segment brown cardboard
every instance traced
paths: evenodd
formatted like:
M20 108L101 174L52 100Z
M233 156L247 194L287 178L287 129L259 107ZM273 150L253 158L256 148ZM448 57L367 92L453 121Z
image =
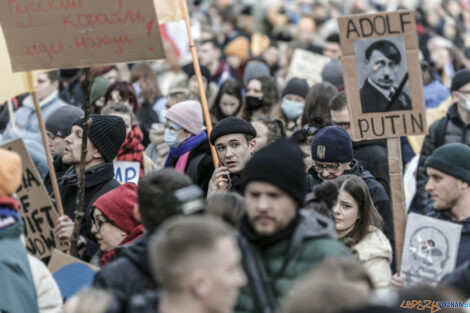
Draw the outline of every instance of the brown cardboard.
M93 271L98 272L100 269L97 267L92 265L72 256L62 252L56 249L54 249L52 253L51 258L48 265L48 268L52 274L54 274L59 270L65 266L74 263L80 263L85 265L91 269Z
M39 0L0 1L0 17L12 65L13 72L43 69L82 67L99 64L126 62L164 58L164 53L160 36L159 25L153 1L143 0L126 1L122 0L60 0L55 1Z
M53 230L58 218L58 214L53 206L39 174L24 144L22 139L17 139L1 146L3 148L17 152L20 155L22 163L22 182L16 194L19 204L21 214L25 225L26 247L29 253L39 258L44 258L50 256L54 248L58 248L62 250L68 249L65 243L57 241L54 235Z
M296 49L293 54L289 69L288 74L286 81L294 77L306 80L309 84L309 86L313 86L314 84L322 82L321 72L324 66L328 64L331 60L331 59L322 55L305 50L301 49Z
M338 20L340 32L340 38L343 55L342 59L345 88L351 120L353 140L373 139L425 134L427 130L418 44L413 11L397 11L393 12L340 17ZM394 88L387 91L388 98L384 96L387 87L383 88L381 94L370 82L374 74L379 76L391 68L377 63L372 63L373 57L366 61L366 52L368 47L379 41L388 41L388 46L393 45L398 53L400 61L395 63L394 74L380 77L387 79L379 79L379 85L389 85L392 80ZM361 92L366 100L361 102ZM369 86L364 85L367 80ZM394 102L389 100L396 98ZM398 88L403 85L403 89ZM408 79L405 78L408 73Z

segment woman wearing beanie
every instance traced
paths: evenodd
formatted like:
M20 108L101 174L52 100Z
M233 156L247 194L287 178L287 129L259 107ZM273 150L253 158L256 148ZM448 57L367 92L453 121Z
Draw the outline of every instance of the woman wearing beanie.
M386 288L390 286L392 275L390 266L392 259L392 248L390 243L382 231L383 221L379 213L375 207L371 198L367 184L360 177L353 175L343 175L334 181L337 186L339 191L337 203L333 208L336 229L338 237L347 244L348 240L352 245L352 249L356 252L359 259L363 264L370 276L374 284L375 288Z
M280 116L286 126L286 132L288 137L292 137L291 136L293 132L299 129L301 116L304 110L306 98L309 88L307 81L303 79L295 78L291 78L288 82L286 86L282 91L281 98L280 112Z
M143 227L134 214L134 210L137 204L137 186L131 183L126 183L110 191L103 195L93 204L92 223L91 233L95 236L100 247L100 249L96 256L100 257L99 265L102 267L114 259L114 250L117 246L130 243L143 235ZM98 262L92 259L92 263Z
M121 161L138 162L140 165L140 177L142 177L146 174L155 171L155 166L152 160L144 154L144 147L142 143L143 139L143 134L136 122L136 118L130 106L121 102L114 102L116 103L111 103L104 107L102 114L105 115L109 115L121 117L124 121L126 126L126 138L118 153L116 160Z
M192 180L196 184L206 192L211 175L214 169L210 152L210 148L206 131L202 131L203 123L203 117L200 103L198 101L188 100L176 104L167 111L164 138L166 144L171 148L167 159L165 163L165 167L174 167L176 171L186 173Z

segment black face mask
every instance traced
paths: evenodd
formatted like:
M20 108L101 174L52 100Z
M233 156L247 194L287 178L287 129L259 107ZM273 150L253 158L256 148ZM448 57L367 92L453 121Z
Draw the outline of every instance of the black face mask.
M252 111L260 109L263 105L263 97L246 96L245 99L247 108Z

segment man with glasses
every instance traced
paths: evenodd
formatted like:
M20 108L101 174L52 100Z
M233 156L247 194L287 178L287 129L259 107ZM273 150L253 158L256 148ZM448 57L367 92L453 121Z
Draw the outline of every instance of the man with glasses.
M433 123L429 128L429 133L426 137L422 146L416 178L416 192L415 197L411 205L411 210L423 213L430 211L433 207L431 198L428 192L425 191L425 187L428 180L428 176L426 172L425 162L435 149L445 144L459 142L470 146L470 70L461 70L456 73L452 81L450 89L453 103L448 110L447 115Z
M346 174L352 174L360 177L367 183L371 197L384 222L384 226L383 231L394 248L394 236L393 219L390 200L384 188L369 171L364 170L360 163L354 158L352 142L347 132L339 126L327 126L317 132L311 146L312 152L313 165L309 170L307 176L307 192L311 192L314 186L328 180L332 180Z
M373 140L353 141L353 148L354 156L365 169L371 172L371 173L382 185L385 189L388 195L390 195L390 188L388 166L387 167L388 157L386 145L386 141L382 139ZM350 117L348 108L346 95L344 91L343 91L332 97L329 104L331 119L333 124L342 128L352 137L350 126Z

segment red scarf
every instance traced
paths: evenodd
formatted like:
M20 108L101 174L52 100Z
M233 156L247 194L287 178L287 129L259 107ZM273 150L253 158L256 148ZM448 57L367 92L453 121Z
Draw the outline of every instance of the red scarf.
M140 166L140 177L144 176L144 168L143 155L144 147L142 144L143 134L139 127L136 125L127 135L125 140L118 154L117 159L118 161L122 161L139 162Z
M119 245L122 245L130 243L139 238L142 237L143 233L143 226L140 224L132 230L121 242ZM102 256L100 260L100 266L102 267L106 265L108 263L114 260L114 257L115 249L110 250L112 251L105 252Z

